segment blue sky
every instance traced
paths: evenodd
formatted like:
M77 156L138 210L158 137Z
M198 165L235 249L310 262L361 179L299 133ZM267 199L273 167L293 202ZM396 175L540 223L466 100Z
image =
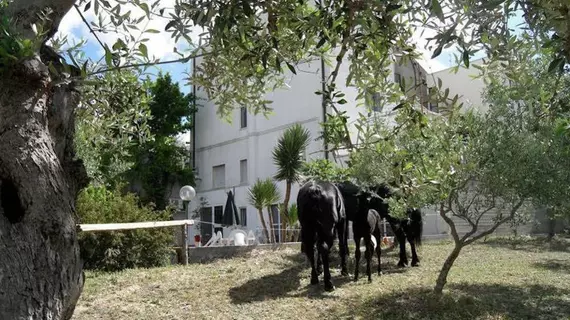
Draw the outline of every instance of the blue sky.
M104 54L101 47L85 25L76 11L73 8L65 17L60 26L59 33L68 35L68 39L87 39L87 45L85 49L86 54L97 61ZM455 50L452 48L444 49L440 56L435 59L430 59L432 53L424 49L425 43L424 39L433 35L434 33L427 29L421 37L421 30L418 31L412 40L418 45L418 49L423 53L423 58L418 62L429 72L435 72L452 66L454 62L453 54ZM176 59L178 57L172 52L175 46L181 51L188 47L188 43L176 44L169 34L145 34L151 40L146 43L150 54L162 60ZM159 70L170 73L174 81L179 83L181 89L185 92L189 92L191 88L187 84L185 80L185 72L190 72L191 68L191 63L174 63L151 68L151 72L156 75ZM159 30L163 30L168 20L164 19L153 19L147 27ZM116 39L116 35L110 34L98 34L101 40L111 46ZM520 14L516 17L511 19L510 23L511 27L516 28L515 26L523 21ZM161 6L168 7L174 7L175 0L161 0ZM128 5L132 11L133 16L144 13L141 10L133 5ZM87 21L93 21L95 17L92 9L84 14ZM196 42L202 30L195 30L191 36ZM473 59L483 57L479 55ZM143 24L140 28L144 28Z

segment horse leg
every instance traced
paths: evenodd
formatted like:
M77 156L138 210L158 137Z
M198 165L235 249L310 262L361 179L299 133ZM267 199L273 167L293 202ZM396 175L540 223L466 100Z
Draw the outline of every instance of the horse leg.
M323 265L324 269L324 273L325 291L333 291L335 288L331 280L331 276L329 267L329 257L330 249L333 243L332 238L325 242L323 239L319 239L318 246L319 253L322 258Z
M342 218L342 221L337 224L338 241L339 247L339 252L341 259L341 275L345 276L349 275L347 267L348 246L347 245L347 220Z
M356 248L355 249L355 264L354 277L354 281L357 281L359 276L359 264L361 256L360 245L360 235L354 234L354 239Z
M317 270L317 274L320 275L323 273L323 266L322 259L321 255L317 249L316 253L317 255L316 266Z
M315 261L314 240L314 235L312 234L308 234L307 232L303 232L302 234L302 238L304 250L305 253L308 258L309 262L311 266L311 284L314 285L318 284L318 276L315 265Z
M405 235L401 229L395 234L397 234L400 250L399 254L400 258L400 259L398 263L398 267L403 267L407 266L408 262L407 260L406 247L405 248L406 243L406 239Z
M411 267L417 267L419 262L420 262L418 256L417 257L416 247L414 239L415 238L411 235L407 235L407 239L410 244L412 255Z
M371 236L373 236L369 233L364 237L365 241L366 249L365 253L366 263L366 270L368 278L368 282L370 283L372 282L371 273L371 262L374 249L374 246L372 241L371 240Z
M381 267L381 244L382 238L379 227L377 228L374 233L374 235L377 241L376 240L377 244L376 251L378 262L378 270L377 268L378 275L381 275L382 274Z

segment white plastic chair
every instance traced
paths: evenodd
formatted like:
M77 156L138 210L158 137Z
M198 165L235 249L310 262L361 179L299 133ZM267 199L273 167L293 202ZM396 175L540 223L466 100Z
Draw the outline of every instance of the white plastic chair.
M219 231L214 234L204 246L205 247L214 246L220 242L223 238L222 235L223 234Z
M256 244L258 243L258 239L255 235L255 233L251 230L250 229L247 235L246 240L249 246L251 240L251 244Z
M247 234L246 232L240 229L234 229L236 230L232 230L229 236L229 237L233 242L235 246L244 246L248 245L246 242Z

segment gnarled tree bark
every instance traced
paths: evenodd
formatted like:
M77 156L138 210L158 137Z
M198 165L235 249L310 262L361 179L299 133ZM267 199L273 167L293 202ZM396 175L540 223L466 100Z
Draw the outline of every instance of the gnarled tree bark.
M69 319L72 315L83 286L83 277L74 217L76 195L87 184L87 177L82 162L74 159L73 137L74 133L74 110L79 100L72 83L61 83L55 86L47 66L50 58L44 51L3 70L0 82L0 258L0 319ZM59 23L75 1L61 0L17 1L11 2L7 10L15 20L15 26L23 37L31 37L30 24L38 21L38 12L47 8L51 8L48 37L53 35Z

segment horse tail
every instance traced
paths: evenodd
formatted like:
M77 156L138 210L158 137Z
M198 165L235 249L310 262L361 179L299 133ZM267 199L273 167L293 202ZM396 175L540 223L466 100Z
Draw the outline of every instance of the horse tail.
M319 184L312 182L307 191L307 196L310 202L309 206L314 212L318 212L322 211L321 208L321 204L323 200L325 197L324 191Z
M421 246L422 237L423 231L423 223L422 214L421 210L417 208L414 208L410 210L409 220L410 218L410 230L412 234L412 237L417 247Z
M299 214L299 219L302 226L304 221L314 226L314 233L312 236L316 243L318 240L318 235L320 227L318 221L315 217L318 217L321 211L321 204L325 196L324 191L320 185L314 181L308 181L302 188L298 196L297 203ZM301 247L303 253L305 249L304 244Z

